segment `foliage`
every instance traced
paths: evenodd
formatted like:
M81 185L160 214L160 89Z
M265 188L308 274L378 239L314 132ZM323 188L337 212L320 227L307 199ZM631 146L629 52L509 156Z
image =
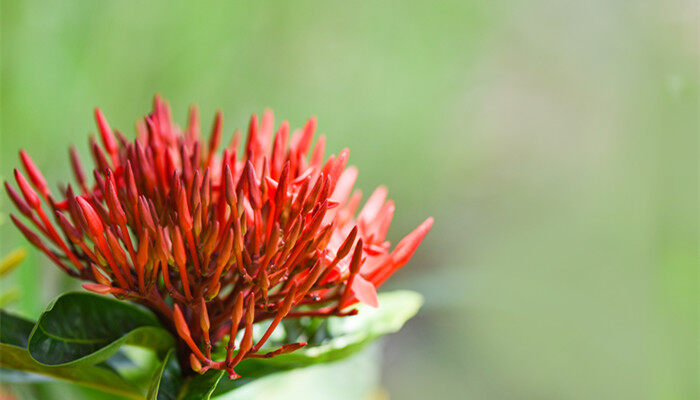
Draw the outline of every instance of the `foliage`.
M395 332L417 312L423 300L417 293L406 291L379 294L380 307L376 309L362 305L358 305L358 314L350 317L333 317L321 323L315 318L300 319L295 328L288 324L286 328L280 327L268 344L272 349L284 340L304 338L309 340L310 345L298 351L267 359L261 358L244 360L240 365L244 378L229 380L222 371L211 370L201 375L184 376L178 361L174 338L161 325L151 312L140 306L88 293L66 293L52 302L36 323L0 310L0 347L2 354L0 366L21 372L12 376L15 381L31 381L39 375L91 387L132 399L168 400L205 399L234 390L260 377L307 366L339 360L358 352L371 341L385 334ZM109 363L110 358L125 344L152 349L162 361L153 373L149 387L145 389L121 375L117 363ZM213 354L220 356L225 353L225 349L217 349ZM256 331L264 331L264 327L256 327Z

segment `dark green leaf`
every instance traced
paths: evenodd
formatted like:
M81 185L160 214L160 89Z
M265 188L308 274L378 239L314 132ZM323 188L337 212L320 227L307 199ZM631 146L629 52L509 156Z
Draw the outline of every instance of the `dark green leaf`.
M161 325L151 312L137 305L95 294L82 292L63 294L53 302L41 316L31 334L28 345L29 352L36 361L48 365L92 365L108 359L123 345L127 344L164 351L174 346L174 339Z
M0 343L12 345L26 349L29 336L34 326L34 323L24 318L7 313L5 310L0 310Z
M183 379L181 373L181 369L176 356L175 350L171 349L166 355L163 361L153 376L147 397L148 400L176 400L181 387L183 383Z
M209 400L217 387L218 383L224 375L224 371L210 370L202 375L197 375L186 380L178 397L177 400Z
M224 372L211 370L202 375L195 375L183 380L181 373L181 369L174 350L171 350L167 355L153 377L147 397L148 400L209 400Z
M14 381L37 381L37 374L49 377L99 389L108 392L120 395L130 399L143 399L143 395L127 381L117 374L107 369L95 366L75 367L69 366L53 367L40 364L33 359L25 348L33 323L25 319L12 315L0 309L0 367L13 370L9 377Z
M27 351L15 346L4 344L0 344L0 352L2 356L0 359L0 366L6 368L48 376L56 379L68 381L77 384L95 388L108 392L120 395L130 399L135 399L142 400L144 398L140 391L116 373L100 367L94 366L61 366L55 367L43 365L33 360Z

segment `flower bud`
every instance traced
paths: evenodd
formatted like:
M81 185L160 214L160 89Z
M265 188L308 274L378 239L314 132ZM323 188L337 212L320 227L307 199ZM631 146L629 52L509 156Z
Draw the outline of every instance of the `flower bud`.
M111 128L108 123L103 113L99 108L95 108L94 112L99 131L104 145L107 150L110 154L116 154L118 150L118 146L117 144Z
M20 157L23 164L32 183L43 196L48 197L49 191L47 183L44 177L38 168L28 154L24 150L20 150Z
M194 353L190 353L189 362L190 360L190 365L193 371L197 373L201 373L202 371L202 366L200 362L197 358Z
M38 196L24 177L18 169L14 169L14 175L17 183L21 191L26 202L31 208L36 209L40 207L40 200Z
M112 287L107 285L101 284L83 284L82 287L89 291L100 294L104 295L112 293Z
M78 196L76 199L81 209L87 223L87 225L94 237L100 237L104 229L102 222L100 217L93 207L82 197Z

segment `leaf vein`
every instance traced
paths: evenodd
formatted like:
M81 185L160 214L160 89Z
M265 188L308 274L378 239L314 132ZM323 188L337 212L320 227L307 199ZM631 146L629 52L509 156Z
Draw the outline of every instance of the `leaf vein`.
M70 343L91 344L95 344L106 343L110 341L110 339L98 339L100 338L92 339L88 339L72 338L56 335L46 330L40 323L38 327L45 335L52 339Z

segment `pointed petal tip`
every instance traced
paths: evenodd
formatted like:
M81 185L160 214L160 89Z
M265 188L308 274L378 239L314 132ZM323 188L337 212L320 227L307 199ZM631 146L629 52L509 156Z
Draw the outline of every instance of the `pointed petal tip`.
M422 223L404 238L401 242L411 243L409 247L412 247L414 251L425 237L432 227L434 220L431 216ZM401 244L399 242L398 248Z
M400 241L390 256L394 259L395 266L394 269L397 269L407 263L419 246L424 238L430 230L433 224L434 220L431 216Z

